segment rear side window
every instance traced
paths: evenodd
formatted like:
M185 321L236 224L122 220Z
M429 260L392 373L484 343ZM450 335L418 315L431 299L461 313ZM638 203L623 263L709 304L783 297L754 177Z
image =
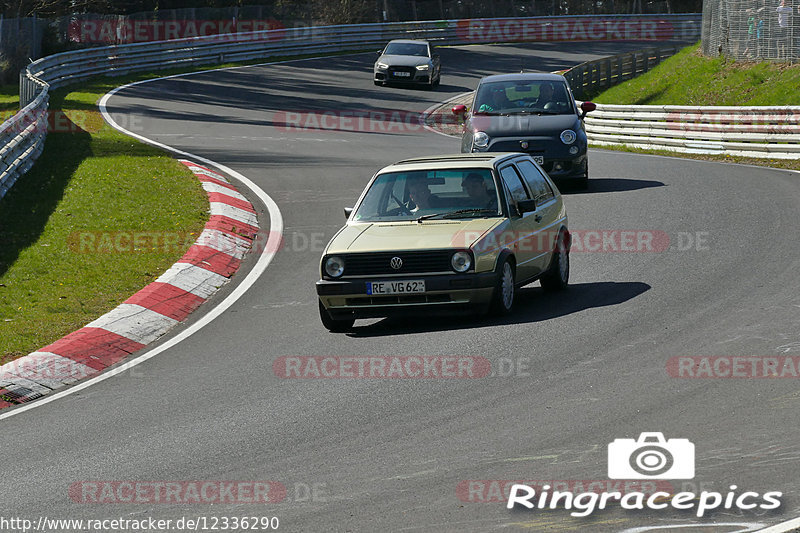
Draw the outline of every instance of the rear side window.
M538 204L545 203L554 197L554 192L540 171L531 161L525 160L521 160L516 163L533 197Z
M529 199L528 194L516 170L513 166L507 166L500 170L501 176L511 195L514 204L520 201Z

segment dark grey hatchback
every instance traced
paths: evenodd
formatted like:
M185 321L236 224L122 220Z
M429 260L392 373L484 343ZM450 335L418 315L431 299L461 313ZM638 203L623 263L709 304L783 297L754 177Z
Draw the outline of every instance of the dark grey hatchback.
M464 105L455 106L452 111L455 115L463 117L465 127L462 139L461 152L521 152L529 154L552 178L565 184L572 183L584 188L588 187L588 176L587 139L583 122L584 115L597 107L591 102L583 102L579 108L576 104L566 79L559 74L535 73L520 73L484 77L478 84L470 113Z

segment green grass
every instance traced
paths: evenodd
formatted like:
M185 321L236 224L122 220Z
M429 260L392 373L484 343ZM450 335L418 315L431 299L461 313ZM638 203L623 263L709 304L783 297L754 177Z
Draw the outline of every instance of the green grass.
M81 123L88 132L69 124L71 132L49 133L43 153L30 172L23 176L0 202L0 358L6 361L33 351L84 325L113 308L160 275L188 248L188 243L151 250L121 251L78 247L81 235L141 231L184 235L201 232L207 218L207 199L199 183L185 167L161 151L127 137L103 124L99 116L86 113L87 108L94 110L96 101L118 83L103 80L81 86L80 91L58 90L51 94L51 110L63 110L66 116Z
M19 85L0 85L0 123L12 117L19 109Z
M639 105L690 105L741 106L800 105L800 64L791 65L786 63L768 62L736 62L722 58L706 58L700 52L700 45L696 44L681 51L652 70L633 79L611 88L590 98L597 103Z
M51 93L50 112L61 110L70 118L71 133L48 133L44 152L30 172L23 176L0 202L0 364L42 347L79 328L113 308L163 273L183 254L207 221L207 198L197 179L182 165L163 152L113 130L102 122L95 106L103 94L125 83L175 74L310 57L304 56L262 58L245 62L171 69L116 77L102 77ZM114 252L114 246L103 246L102 237L143 231L158 232L180 243L163 247L163 242L154 250ZM18 108L18 86L0 86L0 111L10 117ZM81 246L92 234L98 246Z
M604 104L650 105L731 106L759 106L800 105L800 64L769 62L736 62L723 58L708 58L701 55L699 43L686 48L648 72L587 99ZM720 155L687 154L671 151L642 149L623 146L596 146L603 149L662 155L703 160L800 170L800 161L796 160L752 158Z

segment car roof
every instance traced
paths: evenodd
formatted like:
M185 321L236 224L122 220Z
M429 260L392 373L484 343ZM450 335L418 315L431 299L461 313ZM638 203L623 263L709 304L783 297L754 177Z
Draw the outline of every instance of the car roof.
M382 169L380 173L392 171L405 171L424 170L447 169L470 168L488 168L490 169L503 160L518 156L525 156L528 154L520 153L502 153L495 152L491 153L465 153L428 156L403 160L397 162Z
M423 40L401 39L397 39L389 41L389 43L411 44L423 44L427 45L429 41Z
M503 74L487 76L480 80L480 84L491 82L516 81L565 81L565 77L559 74L545 73L515 73L513 74Z

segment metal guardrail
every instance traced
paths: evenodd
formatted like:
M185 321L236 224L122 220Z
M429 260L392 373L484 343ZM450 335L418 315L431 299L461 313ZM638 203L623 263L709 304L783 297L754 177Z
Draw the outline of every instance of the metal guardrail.
M351 25L271 30L92 48L55 54L32 63L20 74L20 112L0 126L0 198L21 174L27 171L41 152L46 131L48 90L99 75L122 75L135 72L244 61L267 57L291 57L377 49L389 40L399 38L418 38L433 41L440 45L543 41L690 40L700 35L700 14L672 15L625 15L546 17L495 19L472 19ZM37 127L30 127L34 116ZM17 124L27 124L21 131Z
M669 47L667 48L654 48L612 56L579 64L564 73L576 99L583 100L591 95L637 76L655 67L665 59L677 53L678 47Z
M687 153L716 154L759 158L794 159L800 156L800 107L789 106L775 107L731 107L641 106L609 105L603 104L585 118L587 134L591 143L598 145L627 145L632 147L675 151Z

